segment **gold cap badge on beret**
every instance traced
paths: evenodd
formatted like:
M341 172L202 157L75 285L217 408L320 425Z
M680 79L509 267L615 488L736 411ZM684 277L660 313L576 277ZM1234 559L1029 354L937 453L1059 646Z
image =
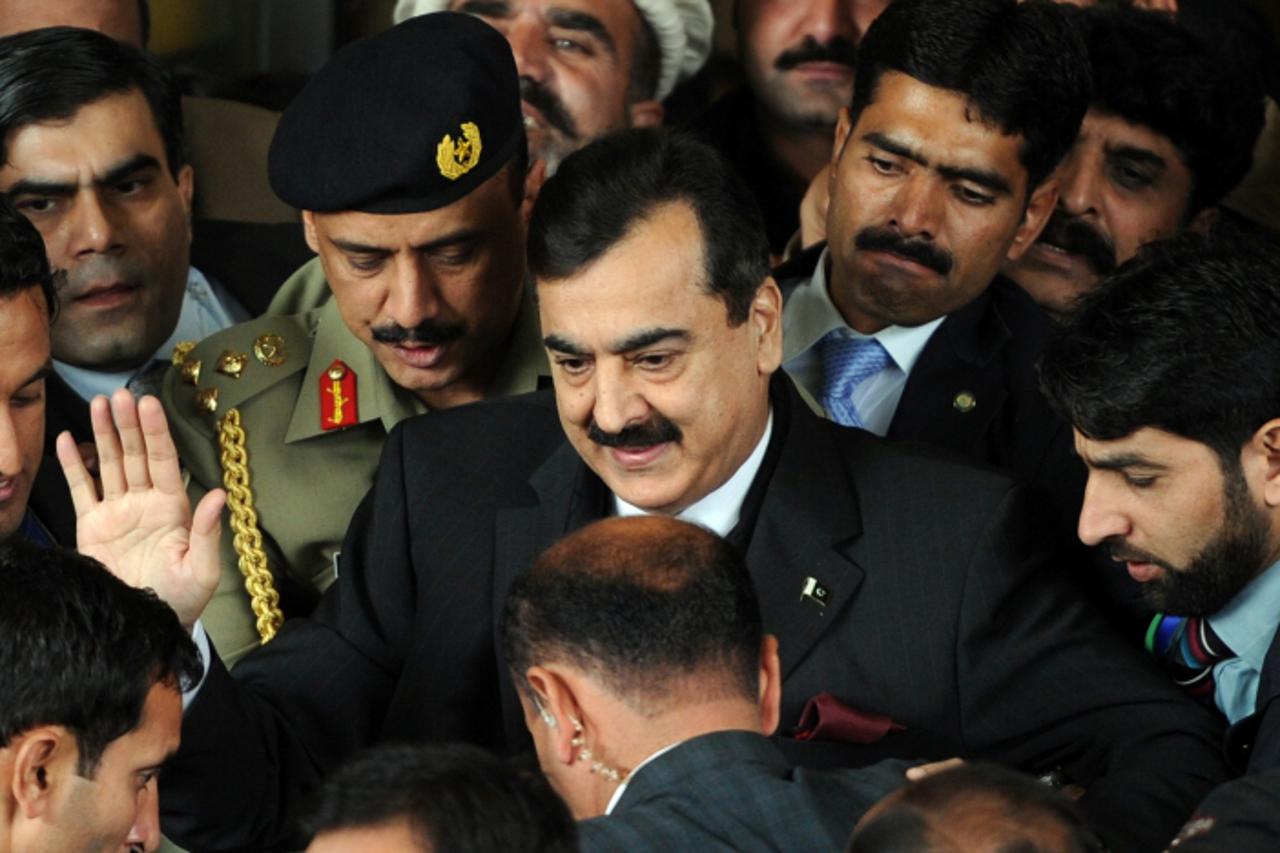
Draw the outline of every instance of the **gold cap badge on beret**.
M455 180L472 170L479 162L482 149L482 144L479 129L474 122L464 122L461 126L462 134L456 143L450 134L446 134L437 147L437 165L442 176L450 180Z

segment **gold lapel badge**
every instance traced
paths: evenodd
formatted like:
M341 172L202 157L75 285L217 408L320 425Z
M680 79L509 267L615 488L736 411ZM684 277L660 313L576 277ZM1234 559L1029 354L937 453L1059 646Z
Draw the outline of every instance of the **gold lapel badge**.
M977 402L976 398L972 392L966 390L962 390L956 394L953 400L953 406L959 413L966 414L971 412L976 408Z
M218 388L214 387L200 390L197 394L195 402L198 411L211 414L215 413L217 409L219 392Z
M197 385L200 377L202 367L202 363L200 359L187 358L178 367L182 380L188 384L193 386Z
M279 335L272 333L267 333L257 337L254 342L253 349L255 357L265 366L274 367L282 365L286 362L288 356L284 339Z
M482 145L479 129L474 122L464 122L461 126L461 135L456 142L451 135L446 134L437 146L437 165L442 176L450 180L456 180L470 171L478 164L481 155Z
M171 356L171 362L174 367L180 367L187 359L192 351L196 346L198 342L189 340L177 343L174 347Z
M216 366L217 371L234 379L239 379L247 363L248 357L245 353L237 352L230 350L224 350L219 357Z

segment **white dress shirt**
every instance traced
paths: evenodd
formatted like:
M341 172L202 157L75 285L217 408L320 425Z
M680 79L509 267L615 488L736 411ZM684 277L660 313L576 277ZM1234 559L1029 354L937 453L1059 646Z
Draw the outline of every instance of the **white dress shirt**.
M175 344L184 341L198 341L233 324L249 319L250 315L224 287L208 279L192 266L189 272L178 321L172 333L153 355L134 369L118 372L107 372L71 365L57 360L53 361L54 370L79 396L87 401L98 395L109 395L119 388L125 387L156 360L169 361Z
M841 328L849 338L872 338L877 339L891 358L885 368L857 385L852 394L854 405L867 430L881 436L887 434L911 371L924 348L945 317L938 318L916 327L889 326L871 335L864 335L848 327L829 294L827 273L829 250L824 249L811 280L795 288L788 298L784 311L784 368L815 401L821 402L823 387L823 365L815 345L830 331Z

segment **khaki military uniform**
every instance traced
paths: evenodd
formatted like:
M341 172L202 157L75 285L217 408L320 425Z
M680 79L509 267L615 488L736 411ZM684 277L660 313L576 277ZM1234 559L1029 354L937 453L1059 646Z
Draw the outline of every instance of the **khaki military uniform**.
M336 555L353 512L373 482L381 448L390 429L405 418L428 411L419 397L393 384L372 353L345 325L333 300L326 300L319 308L288 316L265 316L212 335L189 352L181 365L167 373L162 395L180 457L189 473L189 491L193 503L213 488L225 486L220 437L223 417L233 409L239 412L252 501L262 535L262 549L278 590L285 580L320 593L335 579ZM222 580L201 621L225 661L233 662L259 644L259 633L231 532L229 510L223 517ZM493 385L493 396L533 391L547 369L531 301L527 298L518 316L512 345ZM336 359L355 377L356 424L338 429L323 429L321 387ZM303 266L283 287L281 292L316 291L316 276L324 277L318 258Z

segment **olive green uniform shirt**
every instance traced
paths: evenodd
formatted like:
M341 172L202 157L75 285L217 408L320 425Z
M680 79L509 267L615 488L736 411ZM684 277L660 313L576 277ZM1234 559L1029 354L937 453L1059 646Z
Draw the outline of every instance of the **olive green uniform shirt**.
M187 355L187 370L168 370L161 396L180 457L189 474L188 490L194 505L208 490L224 486L217 424L230 409L238 409L244 431L251 490L268 560L278 590L284 579L320 594L335 578L336 556L355 508L371 486L387 432L403 419L428 410L419 397L394 384L371 352L344 324L334 300L327 299L317 308L290 316L267 315L222 331L201 342ZM232 539L227 511L223 511L222 575L216 592L201 620L224 660L232 664L260 642ZM490 393L496 396L535 390L547 369L534 310L527 295L516 321L511 344ZM357 424L328 431L322 428L320 383L336 358L356 376ZM282 298L300 308L305 294L321 294L324 272L317 259L306 263L281 289ZM256 354L266 336L275 336L284 346L273 359ZM199 362L198 377L190 365ZM243 365L236 376L235 362Z

